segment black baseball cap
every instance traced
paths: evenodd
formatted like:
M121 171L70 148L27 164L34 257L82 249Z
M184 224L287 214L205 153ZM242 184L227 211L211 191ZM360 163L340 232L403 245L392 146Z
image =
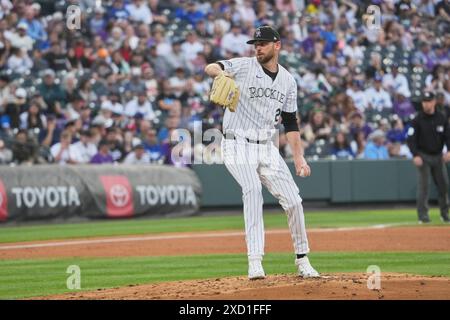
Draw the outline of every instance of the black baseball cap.
M435 96L436 95L432 92L427 91L427 92L424 93L422 97L422 101L430 101L434 100Z
M139 149L145 149L145 148L144 144L140 143L136 144L133 148L134 150Z
M91 137L92 136L90 131L86 129L84 131L83 129L80 133L81 136Z
M252 40L247 41L247 44L253 44L258 41L262 41L275 42L280 41L280 36L278 32L276 30L269 26L261 26L256 29Z
M109 148L109 142L107 140L103 139L99 142L98 147L99 148L100 148L104 146L108 146Z

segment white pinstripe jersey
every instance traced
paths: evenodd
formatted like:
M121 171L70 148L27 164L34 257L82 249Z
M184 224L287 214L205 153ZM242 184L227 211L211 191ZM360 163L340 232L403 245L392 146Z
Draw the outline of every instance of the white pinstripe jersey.
M264 71L261 65L255 57L250 58L244 57L218 61L224 66L224 70L233 75L240 92L240 97L237 109L234 113L226 109L223 121L223 129L225 133L231 131L235 132L235 134L245 138L256 139L266 132L273 131L280 118L281 112L297 112L297 85L293 76L282 66L278 64L278 73L274 81Z

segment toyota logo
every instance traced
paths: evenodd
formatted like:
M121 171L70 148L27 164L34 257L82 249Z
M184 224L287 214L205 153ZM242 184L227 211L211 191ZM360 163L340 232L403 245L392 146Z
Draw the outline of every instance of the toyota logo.
M114 206L119 207L123 207L127 205L129 201L130 197L128 190L122 185L118 184L116 184L111 187L110 192L110 198Z

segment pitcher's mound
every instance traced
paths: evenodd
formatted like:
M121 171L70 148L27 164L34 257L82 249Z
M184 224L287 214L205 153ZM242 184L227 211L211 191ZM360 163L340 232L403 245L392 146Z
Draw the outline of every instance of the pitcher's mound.
M250 281L245 277L232 277L202 280L195 280L142 285L138 285L109 289L102 289L92 292L83 292L47 297L43 299L203 299L231 299L246 300L281 299L285 300L328 299L450 299L450 278L442 277L429 277L413 275L389 273L383 273L380 279L381 288L372 290L368 288L376 285L376 281L371 281L368 274L348 273L350 274L322 274L322 278L316 279L303 279L293 274L287 274L269 275L266 279Z

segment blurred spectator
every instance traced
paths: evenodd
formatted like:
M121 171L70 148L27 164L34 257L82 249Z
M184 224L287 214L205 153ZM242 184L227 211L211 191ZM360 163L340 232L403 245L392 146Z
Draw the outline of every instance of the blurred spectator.
M449 0L444 0L438 2L435 7L435 14L441 18L442 18L448 21L450 20L450 5L448 1Z
M324 55L330 54L334 51L338 41L336 35L334 31L334 26L332 21L331 20L327 20L324 24L325 24L325 30L322 30L320 34L321 38L325 39L325 44L324 49L323 51Z
M62 131L57 125L57 121L54 115L49 115L46 120L47 120L47 127L40 131L38 139L41 145L42 146L49 149L52 145L54 145L58 142L59 142Z
M30 71L33 66L33 62L32 61L25 50L19 47L12 47L11 50L11 56L8 58L7 63L7 67L13 72L19 74L24 74Z
M446 117L450 124L450 101L446 101L445 97L446 98L444 93L440 92L436 94L436 110L443 113ZM448 80L447 83L450 88L450 80ZM448 92L449 94L450 92L450 91Z
M356 134L353 141L350 143L353 154L354 154L356 159L363 159L366 145L366 139L364 133L360 131L356 133Z
M60 142L53 145L50 149L51 154L53 157L56 163L63 164L77 164L80 157L77 151L79 151L71 144L72 138L71 134L67 131L66 131L61 134L60 138Z
M380 53L376 52L371 52L370 57L369 65L365 68L365 72L366 76L367 79L371 79L375 78L376 75L378 75L382 74L382 58Z
M156 52L158 56L166 56L171 53L172 49L171 45L166 38L164 34L164 29L159 28L155 30L153 34L154 46L156 46Z
M33 65L31 69L32 74L37 74L49 68L49 64L48 60L44 57L42 50L38 49L34 49L32 52L32 57ZM66 69L68 66L66 63L65 65ZM65 56L64 59L66 59Z
M192 89L195 95L201 97L208 94L208 93L210 89L210 85L209 80L204 77L204 75L202 71L198 71L193 75L192 84Z
M122 104L120 102L120 97L119 93L115 92L110 92L108 98L107 98L103 101L101 105L101 109L106 110L108 110L115 114L122 115L124 112L124 108Z
M13 97L11 93L11 88L9 84L10 80L8 76L6 75L0 74L0 114L4 112L6 105Z
M355 106L359 111L363 113L367 109L368 105L367 97L365 93L362 89L362 82L357 80L353 80L351 86L346 90L346 94L350 97L351 97Z
M181 45L181 49L183 53L188 61L191 61L196 58L197 54L202 51L203 51L203 44L199 41L195 32L194 31L190 31L187 35L186 42L185 42Z
M165 125L159 130L158 135L158 140L162 143L170 143L170 135L173 131L179 127L180 122L180 118L179 117L171 116L173 117L168 117L165 121Z
M366 139L371 132L372 132L372 128L366 123L363 115L359 112L355 112L350 115L350 124L349 126L350 134L355 137L360 132L364 133L363 134Z
M387 140L392 143L405 143L407 137L405 128L401 119L396 119L398 120L395 120L393 125L391 129L387 132Z
M405 120L405 121L409 119L414 115L415 111L415 109L411 102L408 98L405 97L406 93L400 92L398 92L395 96L393 106L394 113L400 117L401 119Z
M186 5L183 7L178 8L176 11L176 17L177 17L189 23L195 27L197 22L198 22L204 18L204 14L199 10L197 8L197 3L194 1L188 1Z
M448 67L450 64L450 57L448 53L448 47L445 45L437 45L435 48L435 52L437 64Z
M167 113L172 110L176 110L181 111L181 103L179 99L172 93L172 87L171 87L169 82L167 81L163 81L161 87L160 94L157 96L156 101L158 108L164 112Z
M143 145L145 149L148 153L150 158L151 163L162 163L164 162L164 158L167 153L167 149L168 145L163 145L159 143L157 138L156 131L154 130L149 130L146 135Z
M231 28L230 32L226 33L222 39L221 45L222 51L222 55L225 57L232 58L236 56L243 56L248 50L249 52L249 47L246 43L250 38L246 35L242 33L240 25L234 24Z
M130 67L128 63L123 57L120 51L115 51L112 55L112 61L110 65L114 74L117 74L121 76L120 78L125 78L130 72Z
M47 122L46 117L42 114L41 109L39 103L35 102L31 102L28 107L27 111L20 114L20 128L29 130L30 129L38 129L37 132L46 128Z
M59 71L66 70L70 68L70 64L66 54L63 52L60 43L55 42L51 46L50 51L46 54L45 54L44 58L47 62L50 68L55 71Z
M142 64L142 81L144 82L144 86L147 93L148 98L152 101L155 99L158 94L158 82L156 77L155 76L153 68L148 64L144 64L143 66Z
M391 95L398 94L402 94L405 98L409 98L411 95L408 82L406 76L398 72L398 64L394 63L391 67L391 73L384 74L382 81L383 86Z
M294 35L295 40L299 42L301 42L305 40L308 36L308 32L307 21L305 16L301 16L298 20L298 23L294 24L292 27Z
M13 154L11 150L6 147L4 142L1 138L0 140L0 165L10 164L12 162L13 158Z
M296 1L292 0L277 0L275 1L276 9L279 10L281 12L291 13L295 13L297 8L296 7Z
M349 41L348 39L348 44L344 47L343 51L343 55L350 58L352 60L360 61L364 58L364 54L362 48L362 47L357 44L357 39L354 37L350 37Z
M244 0L242 6L239 6L238 10L240 17L241 21L245 23L249 23L253 26L256 19L256 14L254 9L252 5L252 0Z
M109 19L120 20L127 20L129 16L129 12L125 7L124 0L114 0L107 14Z
M323 139L326 140L330 137L331 132L331 128L328 121L325 116L324 112L321 110L313 110L309 123L305 126L304 133L307 142L312 142L315 140Z
M114 162L112 157L110 153L110 149L109 144L107 141L102 140L99 144L97 154L94 155L91 160L90 163L95 164L105 164L112 163Z
M47 69L43 74L43 81L39 86L38 84L37 90L39 91L48 107L48 112L54 114L61 116L63 115L62 108L66 98L66 94L63 88L59 84L55 83L55 73L52 69Z
M339 159L351 159L355 156L351 148L347 138L345 134L342 132L338 132L335 136L335 140L334 144L332 148L332 154L338 158Z
M89 78L86 77L85 79L81 79L79 82L78 89L78 93L83 100L88 104L95 103L93 104L97 103L98 97L96 93L93 89L93 83L96 80Z
M308 37L302 41L301 49L301 53L307 57L311 59L314 53L315 44L320 41L320 27L316 26L310 26L308 30Z
M89 25L89 29L92 35L98 35L102 36L105 31L106 26L106 22L104 18L104 16L105 10L101 7L96 7L94 10L94 15L90 20Z
M187 58L181 46L182 42L178 41L174 41L172 45L172 49L171 51L166 58L169 65L170 65L171 73L173 73L176 69L181 68L187 67L190 68L190 62Z
M133 151L128 154L124 160L123 164L135 164L133 165L142 164L149 164L150 162L150 157L146 150L145 149L143 144L138 144L134 147Z
M425 81L426 89L429 91L433 91L442 90L445 82L448 77L446 70L443 65L438 64L434 67L432 72L426 77Z
M102 104L102 105L97 116L93 119L92 123L94 124L101 125L107 127L111 127L114 123L112 116L113 113L111 108L112 107L107 104Z
M162 56L158 55L156 46L152 45L149 49L149 59L152 63L153 68L155 72L155 75L159 78L168 78L171 72L171 68L167 61L168 61L166 56ZM133 70L135 71L137 75L141 76L142 74L142 69L139 70L139 72L137 68Z
M20 116L26 109L26 104L27 94L26 90L22 88L16 89L14 97L12 101L6 105L3 118L4 123L7 122L9 128L16 129L20 127Z
M175 95L176 98L181 100L182 101L186 99L186 93L188 90L187 86L188 82L186 78L186 74L184 69L182 68L177 68L175 71L175 75L169 79L169 83L171 92Z
M308 92L313 93L321 92L328 93L332 91L332 87L324 75L324 71L322 67L316 65L311 67L311 70L309 70L303 75L301 87Z
M97 148L95 144L91 142L91 135L90 131L86 130L83 130L80 134L80 140L77 142L73 144L73 148L75 151L76 157L75 161L77 161L77 163L84 164L89 163L93 157L93 156L97 154Z
M27 35L28 27L28 25L24 22L22 22L17 25L16 32L8 33L5 34L6 39L11 43L11 47L21 49L26 52L27 51L31 51L33 47L34 42L32 38L31 37Z
M365 91L368 102L368 107L373 110L379 112L390 113L389 109L392 109L392 103L390 95L382 87L382 79L380 75L376 75L374 79L373 85Z
M131 3L125 6L126 10L129 12L130 18L132 21L136 22L140 22L144 23L148 25L152 23L153 19L152 13L146 2L143 0L131 0Z
M415 53L414 57L413 58L413 63L421 65L425 67L428 71L432 71L432 70L435 65L437 61L436 57L434 53L431 49L431 47L429 43L424 41L425 42L420 43L419 46L419 51Z
M115 127L111 127L106 130L106 132L107 132L105 140L109 145L109 152L114 162L118 162L122 161L125 157L125 151L123 147L123 139L120 128Z
M403 159L407 159L405 158L411 159L412 155L407 145L399 143L392 143L388 145L389 158Z
M12 147L13 157L15 162L19 164L26 164L30 165L35 163L37 160L37 155L39 147L35 141L29 136L25 130L19 130L15 136L14 141Z
M133 99L126 104L124 112L126 116L131 117L135 117L138 113L142 115L144 119L150 120L154 120L155 116L151 102L147 99L147 97L146 92L141 90L138 94L138 97Z
M37 43L37 47L41 49L46 47L45 41L49 38L43 24L35 17L39 14L41 8L38 3L33 3L33 5L26 7L24 17L19 22L19 24L27 25L26 26L27 35L31 37Z
M376 160L382 160L389 159L389 155L387 147L385 145L385 134L382 130L377 130L370 134L368 138L368 142L365 147L364 156L365 159Z
M8 15L14 7L14 6L10 0L3 0L1 1L0 12L0 19L3 19L5 15Z

